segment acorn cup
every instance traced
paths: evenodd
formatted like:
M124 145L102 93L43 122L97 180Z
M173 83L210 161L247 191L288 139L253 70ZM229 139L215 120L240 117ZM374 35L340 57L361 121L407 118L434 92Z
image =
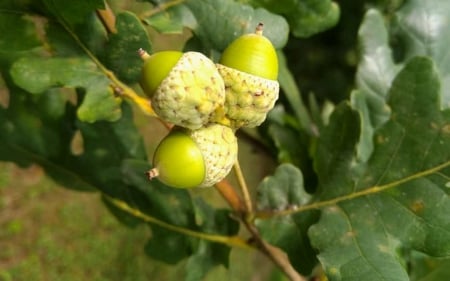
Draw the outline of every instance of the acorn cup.
M207 124L215 113L218 107L222 106L225 100L225 92L224 83L215 65L209 58L198 52L189 52L183 53L176 51L163 51L150 55L141 49L138 53L144 61L140 84L147 96L151 97L151 104L153 109L160 118L167 122L183 127L194 130L202 127Z
M222 124L226 124L235 129L242 127L255 127L260 125L265 119L267 114L273 107L279 95L279 84L277 80L278 72L278 58L274 47L270 41L263 34L263 24L260 23L257 27L255 33L246 34L239 37L228 46L224 51L218 64L216 64L218 70L224 81L226 94L224 106L218 109L218 113L214 117L214 121Z
M157 178L167 185L178 188L208 187L212 186L227 176L237 159L238 146L236 136L231 128L218 124L211 124L197 130L190 130L178 127L174 127L171 131L161 142L158 146L154 154L153 161L153 169L147 172L149 179Z

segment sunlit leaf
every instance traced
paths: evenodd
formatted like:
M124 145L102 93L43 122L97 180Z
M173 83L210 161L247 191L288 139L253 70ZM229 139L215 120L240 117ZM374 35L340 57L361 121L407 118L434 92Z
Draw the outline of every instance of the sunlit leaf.
M84 121L93 122L97 120L117 120L120 116L120 104L121 100L115 97L110 85L109 79L97 67L94 63L87 59L83 58L40 58L24 57L14 63L10 71L15 83L32 94L42 94L48 89L56 87L83 88L86 90L86 95L78 113L79 118Z
M441 108L450 108L450 58L448 48L450 33L449 24L450 26L450 19L448 16L450 12L450 2L447 1L431 0L426 1L414 0L412 1L407 1L396 14L394 30L396 31L396 39L400 41L400 46L404 51L403 58L406 60L417 55L428 56L433 59L442 78L442 85Z

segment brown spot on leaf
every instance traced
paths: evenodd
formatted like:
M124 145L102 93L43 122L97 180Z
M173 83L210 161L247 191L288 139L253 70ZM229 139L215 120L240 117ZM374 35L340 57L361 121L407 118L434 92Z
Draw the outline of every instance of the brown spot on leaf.
M423 212L424 206L424 202L421 200L417 200L415 201L410 205L410 209L415 213L418 214Z
M450 134L450 124L446 124L442 127L441 131L445 134Z

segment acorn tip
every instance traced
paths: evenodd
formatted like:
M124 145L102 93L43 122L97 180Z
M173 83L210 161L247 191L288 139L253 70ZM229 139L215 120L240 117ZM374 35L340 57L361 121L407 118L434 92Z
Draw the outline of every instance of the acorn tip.
M255 31L256 34L261 35L263 34L264 24L260 22L260 24L259 22L256 28Z
M146 173L148 179L151 180L158 176L159 174L159 172L157 168L153 168L148 171Z

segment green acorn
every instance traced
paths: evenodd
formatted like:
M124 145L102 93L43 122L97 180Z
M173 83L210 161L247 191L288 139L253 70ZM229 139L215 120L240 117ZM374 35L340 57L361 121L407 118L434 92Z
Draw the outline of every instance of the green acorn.
M211 124L197 130L189 130L178 127L173 128L169 134L162 140L155 151L153 159L153 166L155 167L148 172L148 176L151 180L156 177L162 182L170 186L180 188L207 187L211 186L222 180L230 171L237 159L237 150L238 152L237 140L231 128L217 124Z
M229 124L232 128L247 127L255 127L260 125L265 119L267 114L273 107L279 95L279 84L276 79L278 75L278 59L275 49L270 40L263 36L263 25L260 23L257 27L255 33L247 34L241 36L234 41L225 49L217 66L219 72L224 80L226 92L226 97L222 115L218 114L215 121L224 124Z
M200 128L208 123L217 108L223 105L225 98L225 92L224 83L215 65L209 58L198 52L191 52L183 53L175 51L166 51L158 52L150 56L144 51L140 49L139 54L144 59L144 63L140 83L144 91L151 99L153 109L160 118L170 123L193 130Z

